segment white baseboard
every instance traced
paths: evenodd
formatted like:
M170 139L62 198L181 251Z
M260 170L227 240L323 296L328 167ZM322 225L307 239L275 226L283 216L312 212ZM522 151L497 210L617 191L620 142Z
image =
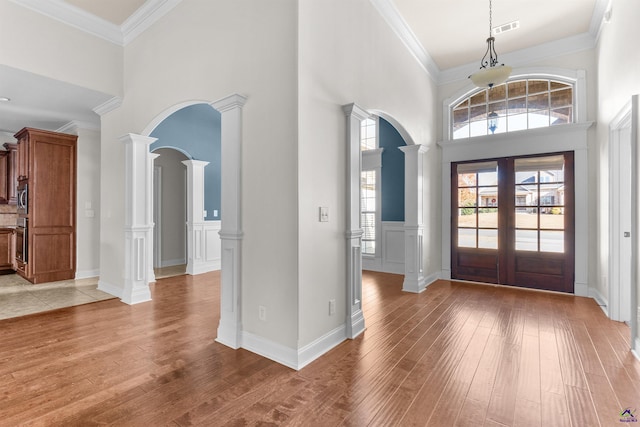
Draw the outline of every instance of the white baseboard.
M94 269L96 270L84 270L76 271L75 278L76 280L97 277L101 274L99 269Z
M247 350L274 361L295 370L299 370L323 355L341 343L346 340L346 325L341 325L328 333L296 351L296 350L274 342L246 331L242 333L242 343L241 347Z
M243 331L242 334L242 343L241 347L247 350L269 359L293 369L297 371L297 351L293 349L274 342L265 338Z
M182 265L186 264L186 258L182 258L180 259L166 260L162 260L160 263L162 268L175 266Z
M635 347L632 351L633 355L639 360L640 360L640 337L636 337L635 340Z
M590 296L589 292L589 288L588 284L584 283L575 282L574 285L574 294L575 296L588 297Z
M97 289L112 295L118 298L122 298L123 294L123 289L108 283L101 279L99 279Z
M598 289L593 288L589 288L589 296L594 299L603 311L607 317L609 317L608 308L608 299L603 296Z
M341 325L318 339L298 350L298 359L297 370L301 369L310 363L326 353L341 343L346 340L346 332L345 325Z
M439 280L440 280L440 274L436 272L426 277L425 278L425 289L436 281Z
M186 270L187 274L194 275L202 274L207 272L221 270L221 259L216 260L211 262L202 263L198 263L193 266L188 265Z

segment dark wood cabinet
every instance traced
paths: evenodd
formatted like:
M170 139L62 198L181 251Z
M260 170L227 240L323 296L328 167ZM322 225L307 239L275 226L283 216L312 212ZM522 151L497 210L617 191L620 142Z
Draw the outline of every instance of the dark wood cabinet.
M13 272L14 266L14 229L10 228L0 228L0 274L10 273Z
M9 180L9 160L10 162L9 152L5 151L0 151L0 204L8 204L9 200L9 196L8 191L10 185Z
M13 270L13 246L14 230L10 228L0 228L0 272L9 271Z
M7 191L7 195L6 199L9 204L16 204L17 198L18 169L18 162L17 143L4 143L3 145L7 153L7 181L6 185Z
M29 128L25 128L17 133L18 181L21 187L27 183L27 206L26 213L18 211L18 223L27 224L24 228L26 252L21 262L17 262L17 273L33 283L38 283L71 279L75 277L76 256L75 252L76 238L76 154L77 136Z

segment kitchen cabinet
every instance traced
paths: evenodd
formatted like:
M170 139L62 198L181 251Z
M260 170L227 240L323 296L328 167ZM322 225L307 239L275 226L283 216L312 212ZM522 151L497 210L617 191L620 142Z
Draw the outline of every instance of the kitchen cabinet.
M2 227L0 230L0 274L12 273L14 268L14 230L13 228L6 228Z
M26 209L19 209L17 235L21 232L26 236L23 244L19 245L23 252L17 265L17 273L33 283L39 283L71 279L75 278L76 256L75 252L76 242L76 154L77 136L30 128L24 128L14 136L17 140L18 178L19 185L28 189Z
M9 198L8 190L9 188L9 160L10 162L9 152L0 150L0 204L8 204Z
M16 190L17 186L18 170L18 162L17 143L4 143L3 145L8 154L7 155L7 202L10 204L16 204L17 200L17 194Z

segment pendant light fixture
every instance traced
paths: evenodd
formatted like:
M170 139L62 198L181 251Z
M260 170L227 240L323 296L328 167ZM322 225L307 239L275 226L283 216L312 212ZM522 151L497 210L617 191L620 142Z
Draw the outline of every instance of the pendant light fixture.
M487 38L487 49L481 61L480 70L469 76L469 77L477 87L490 88L505 82L509 76L512 70L512 68L503 64L498 64L498 57L494 47L495 39L492 35L492 0L489 0L489 38Z

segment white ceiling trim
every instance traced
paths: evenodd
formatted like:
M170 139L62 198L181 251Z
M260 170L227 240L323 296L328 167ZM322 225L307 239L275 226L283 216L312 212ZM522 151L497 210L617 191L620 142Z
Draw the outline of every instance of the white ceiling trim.
M64 133L73 133L77 135L79 129L85 130L100 131L100 124L98 123L82 121L73 120L59 128L54 131Z
M148 0L120 26L114 24L87 12L75 6L60 0L10 0L15 3L80 30L121 46L125 46L132 41L182 1L180 0Z
M430 77L434 80L436 84L441 85L465 79L478 68L479 63L470 63L441 71L405 21L398 10L393 0L370 0L373 5ZM610 0L597 0L594 9L588 32L578 35L501 55L501 59L507 64L513 67L526 65L532 62L589 49L595 47L602 27L605 14L610 8Z
M391 28L396 34L422 67L432 78L435 82L439 80L440 70L429 54L422 45L411 29L403 18L392 0L370 0L371 2Z
M77 7L60 0L10 0L15 3L56 20L103 39L115 44L123 45L123 36L120 27L85 11Z
M100 116L102 116L120 107L122 103L122 99L119 97L113 97L105 102L93 108L93 111Z
M181 0L147 0L143 5L122 24L121 28L124 39L125 46L135 39L181 2Z

